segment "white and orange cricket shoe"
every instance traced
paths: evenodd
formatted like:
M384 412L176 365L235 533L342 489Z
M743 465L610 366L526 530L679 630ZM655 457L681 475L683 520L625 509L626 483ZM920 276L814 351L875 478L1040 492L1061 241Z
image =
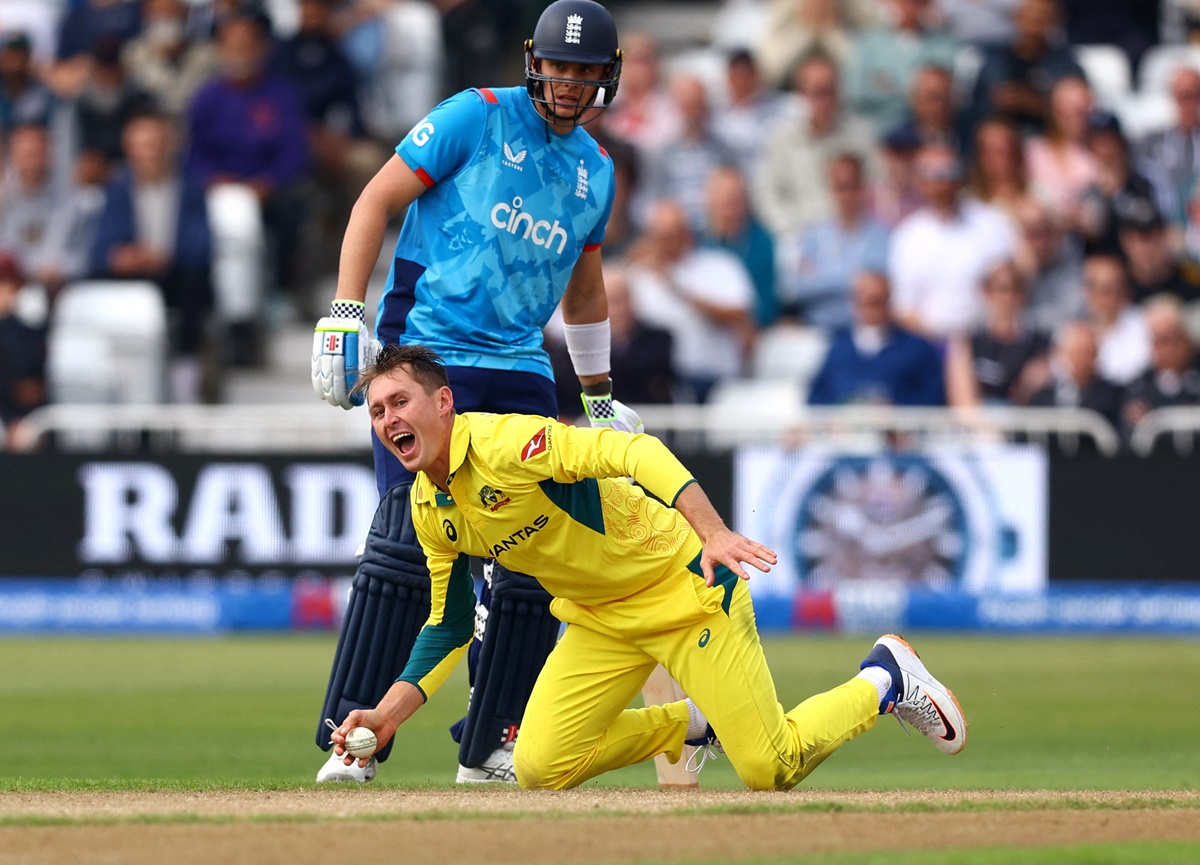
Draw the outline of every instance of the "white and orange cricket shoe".
M879 638L859 668L877 666L887 671L892 676L892 688L880 703L880 714L894 714L904 727L905 721L931 741L940 751L951 755L959 753L966 746L968 730L962 707L951 691L931 675L915 650L899 635L889 634Z

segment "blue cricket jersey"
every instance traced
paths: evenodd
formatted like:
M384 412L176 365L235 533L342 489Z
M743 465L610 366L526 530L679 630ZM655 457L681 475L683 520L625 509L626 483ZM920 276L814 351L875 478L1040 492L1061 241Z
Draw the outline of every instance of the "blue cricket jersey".
M407 212L377 316L377 333L384 342L422 343L438 352L447 365L538 373L552 379L552 369L542 345L542 330L564 294L571 272L581 253L600 245L611 209L615 185L611 158L582 127L562 135L548 128L522 86L502 89L462 91L437 106L396 146L396 152L428 187Z

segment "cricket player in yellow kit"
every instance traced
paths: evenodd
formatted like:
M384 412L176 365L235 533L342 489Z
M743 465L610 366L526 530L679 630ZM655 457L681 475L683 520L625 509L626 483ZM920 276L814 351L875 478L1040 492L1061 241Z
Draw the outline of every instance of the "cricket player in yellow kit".
M438 356L419 346L387 346L362 381L378 438L418 477L412 491L412 515L418 538L427 555L432 585L431 614L400 677L374 710L353 711L332 735L338 754L344 754L344 736L354 725L372 728L382 746L444 681L471 641L475 600L468 556L491 556L512 569L534 575L552 597L553 614L568 625L534 686L514 753L517 781L524 787L570 788L602 773L664 754L677 761L686 743L715 745L724 751L747 787L782 790L795 786L840 745L872 727L880 714L896 713L949 754L963 748L968 730L958 703L902 639L890 634L878 640L855 678L784 713L762 653L742 562L766 572L777 558L770 549L727 528L689 472L660 441L650 436L567 426L550 419L524 415L458 414ZM626 708L659 662L680 682L690 699L643 709Z

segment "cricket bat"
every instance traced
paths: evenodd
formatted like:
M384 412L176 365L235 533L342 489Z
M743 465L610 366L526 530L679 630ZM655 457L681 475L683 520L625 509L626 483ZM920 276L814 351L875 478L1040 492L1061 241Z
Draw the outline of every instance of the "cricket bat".
M686 767L692 755L697 749L693 746L685 746L680 760L672 766L665 755L660 754L655 759L658 782L663 787L699 788L698 772L689 772ZM658 665L643 686L642 693L645 706L658 705L679 701L687 697L681 687L662 666Z

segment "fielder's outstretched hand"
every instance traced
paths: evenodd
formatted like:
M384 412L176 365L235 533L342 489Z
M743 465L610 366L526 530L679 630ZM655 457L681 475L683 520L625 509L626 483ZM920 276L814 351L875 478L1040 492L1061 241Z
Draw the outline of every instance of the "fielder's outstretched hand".
M344 758L343 763L349 767L355 762L355 758L347 752L345 746L346 736L353 728L361 726L369 728L376 734L377 744L377 751L383 748L395 734L396 725L390 721L377 709L370 710L354 710L350 712L340 726L333 730L330 737L334 744L335 753ZM366 768L370 758L361 758L356 761L360 768Z
M764 545L727 528L722 528L709 534L704 543L701 558L701 566L707 587L714 585L715 577L714 568L719 565L724 565L744 580L749 580L750 576L741 564L746 563L766 574L778 560L775 552Z

